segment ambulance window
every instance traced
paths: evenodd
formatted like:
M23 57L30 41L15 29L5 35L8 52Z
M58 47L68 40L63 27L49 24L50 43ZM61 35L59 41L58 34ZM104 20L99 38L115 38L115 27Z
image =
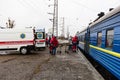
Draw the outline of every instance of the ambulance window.
M102 32L99 32L98 35L97 43L98 47L101 47L102 41Z
M114 30L112 29L108 30L107 29L106 36L106 48L111 49L112 49L113 44L113 40Z
M43 39L43 33L42 32L38 32L37 35L37 39Z

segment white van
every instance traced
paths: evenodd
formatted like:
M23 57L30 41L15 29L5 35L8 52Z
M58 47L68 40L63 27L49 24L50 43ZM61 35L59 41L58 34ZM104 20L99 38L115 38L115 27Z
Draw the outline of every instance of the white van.
M41 33L36 32L36 30L30 28L29 30L29 28L25 29L27 28L23 29L16 29L12 28L14 29L0 29L0 51L10 50L13 51L13 50L16 51L20 51L21 54L26 54L30 52L30 50L34 50L37 48L35 47L40 47L41 43L38 43L37 39L41 37L40 36L39 34ZM34 36L37 35L37 37ZM40 40L39 42L41 42Z

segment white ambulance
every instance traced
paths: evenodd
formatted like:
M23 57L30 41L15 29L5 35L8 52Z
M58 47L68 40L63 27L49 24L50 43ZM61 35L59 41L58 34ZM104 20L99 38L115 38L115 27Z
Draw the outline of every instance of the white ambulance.
M46 43L45 38L45 28L34 28L35 34L35 44L36 48L41 49L41 48L45 49L46 45L45 41Z
M36 31L37 29L36 30L29 28L25 29L27 28L21 29L16 29L12 28L14 29L0 29L0 51L4 51L9 50L14 51L12 50L16 51L20 51L21 54L26 54L30 52L31 50L35 50L36 48L37 46L37 48L41 47L41 41L37 38L41 38L43 36L39 35L40 33ZM37 41L38 39L39 41L40 42Z

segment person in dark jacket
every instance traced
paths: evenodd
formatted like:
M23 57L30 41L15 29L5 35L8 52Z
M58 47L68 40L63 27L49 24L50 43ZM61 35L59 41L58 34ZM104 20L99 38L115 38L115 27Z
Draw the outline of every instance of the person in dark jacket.
M48 48L48 39L47 36L45 42L46 40L46 45Z
M49 47L49 51L51 55L52 52L52 47L50 43L50 42L52 38L50 36L48 41Z

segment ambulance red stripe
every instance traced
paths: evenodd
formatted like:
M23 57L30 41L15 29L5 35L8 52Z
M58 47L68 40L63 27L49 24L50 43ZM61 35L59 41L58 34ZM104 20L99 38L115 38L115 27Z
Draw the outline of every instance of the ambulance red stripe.
M4 41L0 42L0 45L16 45L29 44L33 44L34 41L32 40L26 40L24 41Z
M45 40L35 40L38 42L45 42Z

